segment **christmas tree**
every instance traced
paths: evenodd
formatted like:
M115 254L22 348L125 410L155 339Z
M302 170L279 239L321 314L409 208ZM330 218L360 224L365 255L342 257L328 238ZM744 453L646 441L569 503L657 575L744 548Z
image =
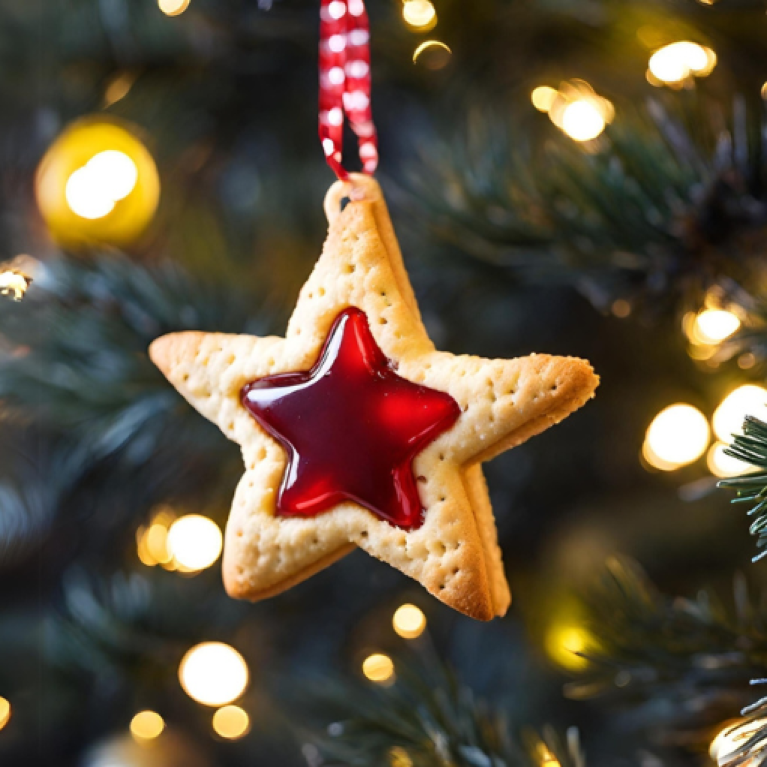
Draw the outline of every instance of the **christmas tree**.
M0 132L0 764L12 767L237 767L256 764L494 767L498 765L755 765L767 761L767 703L758 686L767 665L767 583L758 553L767 543L767 273L766 8L753 0L579 0L369 0L372 98L381 162L376 175L386 195L426 329L439 350L508 360L540 352L589 359L602 380L596 399L559 426L485 465L512 602L506 617L482 624L451 610L400 572L358 551L279 596L252 604L227 597L220 575L223 535L243 466L239 449L179 397L147 355L155 338L186 331L280 337L320 251L327 224L320 204L333 179L316 134L320 2L300 0L87 0L29 4L0 0L3 112Z

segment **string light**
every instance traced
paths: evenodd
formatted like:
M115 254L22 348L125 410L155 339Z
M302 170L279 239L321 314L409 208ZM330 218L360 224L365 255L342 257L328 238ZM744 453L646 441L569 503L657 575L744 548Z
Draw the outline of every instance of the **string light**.
M413 29L420 31L428 31L434 28L437 23L437 15L434 5L428 0L406 0L403 4L402 13L405 22Z
M709 425L705 417L698 409L686 404L676 404L666 408L657 415L648 428L643 449L643 456L651 466L664 471L671 471L696 461L706 450L710 437Z
M228 705L216 711L212 719L212 725L215 732L221 737L230 740L236 740L245 736L250 731L250 718L247 712L238 706Z
M0 731L7 725L10 720L12 714L12 710L10 702L6 699L0 696Z
M407 751L401 747L395 746L390 749L388 753L389 767L413 767L413 762Z
M424 613L417 607L411 604L404 604L395 611L393 618L393 627L396 633L403 638L408 639L414 639L418 637L422 634L426 627L427 622Z
M697 338L701 343L714 344L720 343L734 334L740 327L741 323L739 318L731 312L724 310L706 309L697 315L695 322L695 330Z
M220 556L223 544L223 537L220 529L216 523L206 517L199 515L186 515L174 521L167 532L167 551L181 567L189 571L200 571L214 564Z
M710 746L709 753L712 759L721 765L726 764L732 754L742 746L744 742L752 736L761 728L767 726L767 719L758 719L751 722L743 723L732 721L726 724L713 740Z
M385 654L375 653L364 659L362 666L362 671L365 677L371 681L381 684L388 684L392 682L394 678L394 664L391 658Z
M606 126L614 117L614 108L611 102L595 93L589 84L581 80L575 80L561 84L558 91L548 86L540 86L534 89L530 97L536 109L548 113L552 122L572 139L579 142L588 142L598 137L604 130Z
M580 655L593 647L593 639L590 633L583 626L572 623L558 623L551 626L546 633L544 641L544 646L549 657L558 665L563 668L574 671L581 670L588 666L588 660Z
M158 7L163 13L169 16L177 16L183 13L190 6L190 0L158 0Z
M95 155L83 166L73 172L67 181L65 189L65 197L70 209L77 215L88 220L100 219L111 213L117 203L129 195L135 187L138 180L138 169L132 159L122 152L115 150L106 150Z
M32 281L31 277L15 269L2 269L0 272L0 295L7 296L16 301L20 301L24 296Z
M744 421L747 415L764 416L767 405L767 389L753 384L747 384L739 387L726 396L715 412L712 421L713 429L718 439L724 442L730 441L735 434L741 434Z
M134 716L130 724L130 731L134 738L140 741L151 740L160 736L165 728L165 723L163 719L160 715L153 711L146 710L138 713Z
M249 680L248 667L243 657L231 646L217 642L206 642L191 648L182 659L179 669L179 679L184 690L193 699L202 704L210 706L224 706L239 698L246 688Z
M710 471L714 476L721 478L735 477L747 472L753 468L748 464L729 455L724 451L730 446L724 442L718 441L710 447L707 456L707 464Z
M707 47L688 41L680 41L665 46L654 52L649 60L648 70L652 77L660 83L674 86L683 83L691 77L704 77L709 75L716 66L717 58L713 50Z
M435 70L443 68L448 63L449 59L452 54L452 50L443 42L436 40L429 40L418 45L413 54L413 64L417 63L422 55L428 51L432 52L426 61L426 67Z
M546 113L551 109L558 95L558 91L550 86L538 86L531 92L531 100L534 107L539 111Z

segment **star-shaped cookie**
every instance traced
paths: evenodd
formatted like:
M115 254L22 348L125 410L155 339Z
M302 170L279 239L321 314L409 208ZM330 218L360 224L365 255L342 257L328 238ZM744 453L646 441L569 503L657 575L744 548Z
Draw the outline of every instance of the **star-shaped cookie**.
M505 613L510 602L491 506L480 464L562 420L592 397L599 380L588 363L579 359L537 355L505 361L437 352L424 328L380 188L372 178L356 174L330 188L325 205L330 227L323 253L302 290L284 338L195 332L175 333L156 340L150 348L151 358L181 394L242 448L246 470L236 492L226 534L223 570L226 589L234 597L257 600L278 594L324 568L358 546L415 579L441 601L474 618L488 620Z

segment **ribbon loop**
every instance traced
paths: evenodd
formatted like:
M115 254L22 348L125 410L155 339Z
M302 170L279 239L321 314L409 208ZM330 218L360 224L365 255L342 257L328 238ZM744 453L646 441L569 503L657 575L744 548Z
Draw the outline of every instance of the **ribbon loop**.
M358 138L359 153L364 173L372 175L378 166L378 146L377 133L372 119L369 32L369 22L364 0L321 0L320 45L320 77L319 134L327 161L340 180L348 180L348 173L342 164L343 137L344 123L347 118L352 129Z

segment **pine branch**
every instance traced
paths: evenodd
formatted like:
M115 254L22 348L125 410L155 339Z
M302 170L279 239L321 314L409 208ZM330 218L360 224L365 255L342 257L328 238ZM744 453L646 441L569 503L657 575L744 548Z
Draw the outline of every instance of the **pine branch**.
M747 416L743 428L744 434L734 436L734 442L725 452L731 456L755 467L755 471L744 476L723 480L717 486L736 490L736 497L732 503L750 504L752 508L748 511L748 515L753 518L750 528L751 534L757 537L757 546L761 549L767 548L767 424L754 416ZM767 551L763 551L752 560L757 561L767 555Z
M709 592L701 591L695 599L669 597L659 593L638 566L632 563L611 560L601 584L588 595L591 634L595 637L596 649L587 656L593 662L580 678L566 687L567 696L579 699L608 695L624 704L626 721L633 727L652 732L694 732L707 725L715 726L747 702L749 682L767 662L767 593L751 597L743 578L735 578L732 602L725 604Z
M476 700L472 692L458 682L453 673L434 656L430 655L427 663L397 660L397 680L393 685L373 690L346 685L334 694L318 693L314 702L325 717L331 712L339 719L327 727L326 734L315 739L323 759L322 764L355 767L383 764L409 764L425 767L532 767L558 762L563 767L585 767L585 758L580 748L577 729L568 730L564 739L548 726L539 734L528 728L516 735L508 717Z
M731 729L727 731L728 737L738 747L723 757L719 758L720 767L759 767L767 762L767 698L763 698L741 711L745 718ZM764 678L751 682L755 685L767 683Z

